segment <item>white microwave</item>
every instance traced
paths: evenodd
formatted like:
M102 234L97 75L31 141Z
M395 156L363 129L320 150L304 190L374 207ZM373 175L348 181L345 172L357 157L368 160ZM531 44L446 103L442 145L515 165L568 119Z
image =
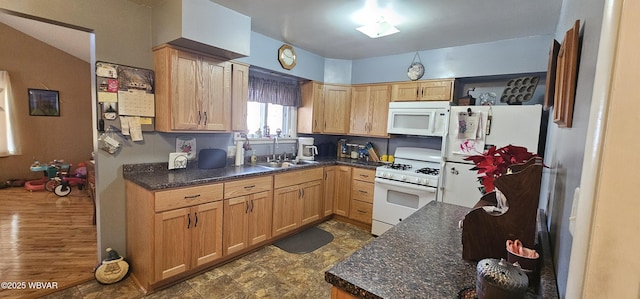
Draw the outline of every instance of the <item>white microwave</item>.
M448 126L449 106L449 102L439 101L434 101L430 102L426 101L412 102L393 102L389 103L389 108L387 132L391 134L416 135L423 136L445 136Z

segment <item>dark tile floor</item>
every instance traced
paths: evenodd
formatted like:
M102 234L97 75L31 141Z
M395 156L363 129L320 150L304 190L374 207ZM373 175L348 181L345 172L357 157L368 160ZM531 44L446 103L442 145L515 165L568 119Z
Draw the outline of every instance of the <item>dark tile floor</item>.
M370 233L352 225L334 220L330 220L317 226L335 235L332 242L310 253L304 254L291 254L271 245L234 261L145 297L130 278L115 284L106 286L93 281L49 295L43 298L180 298L294 298L311 298L315 299L330 298L331 285L324 281L324 272L340 260L349 255L373 239Z

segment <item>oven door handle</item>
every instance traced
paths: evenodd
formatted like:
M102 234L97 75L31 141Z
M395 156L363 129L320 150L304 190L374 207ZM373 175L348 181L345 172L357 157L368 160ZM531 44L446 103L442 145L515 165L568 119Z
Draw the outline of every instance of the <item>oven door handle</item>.
M425 191L433 193L437 193L437 188L433 187L418 185L416 185L408 183L397 182L397 181L379 178L375 178L375 183L377 184L386 185L404 188L412 189L421 191Z

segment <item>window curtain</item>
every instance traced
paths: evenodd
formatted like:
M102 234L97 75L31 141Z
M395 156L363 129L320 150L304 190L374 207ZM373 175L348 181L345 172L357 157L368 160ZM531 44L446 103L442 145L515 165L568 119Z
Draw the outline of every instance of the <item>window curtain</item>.
M17 155L21 153L17 137L17 132L15 114L16 114L14 110L16 106L14 102L14 98L12 93L9 74L7 71L0 71L0 157L15 155Z
M296 107L300 106L301 100L301 95L300 86L297 80L283 77L258 71L251 69L249 73L249 80L248 84L249 94L248 101L264 103L279 104L279 105Z

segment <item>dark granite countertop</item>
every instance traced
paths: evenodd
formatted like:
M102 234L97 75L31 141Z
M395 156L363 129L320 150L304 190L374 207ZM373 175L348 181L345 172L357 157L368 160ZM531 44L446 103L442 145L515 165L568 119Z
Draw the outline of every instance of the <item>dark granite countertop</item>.
M123 175L124 179L129 180L149 190L157 190L220 182L228 180L252 177L308 168L328 166L338 164L370 169L374 169L382 163L366 163L355 160L347 159L338 159L334 158L317 158L313 164L298 165L294 167L274 169L257 165L246 164L242 166L228 166L223 168L209 169L201 169L197 168L197 161L189 162L187 169L179 169L167 170L167 163L151 163L129 164L123 165Z
M461 230L458 226L458 221L464 218L469 208L433 201L367 245L325 272L325 280L337 287L359 298L457 298L460 291L465 288L476 288L476 262L462 260ZM543 278L553 280L553 284L543 283L538 297L547 298L558 298L552 268L550 277ZM527 298L537 298L533 293L527 293Z

